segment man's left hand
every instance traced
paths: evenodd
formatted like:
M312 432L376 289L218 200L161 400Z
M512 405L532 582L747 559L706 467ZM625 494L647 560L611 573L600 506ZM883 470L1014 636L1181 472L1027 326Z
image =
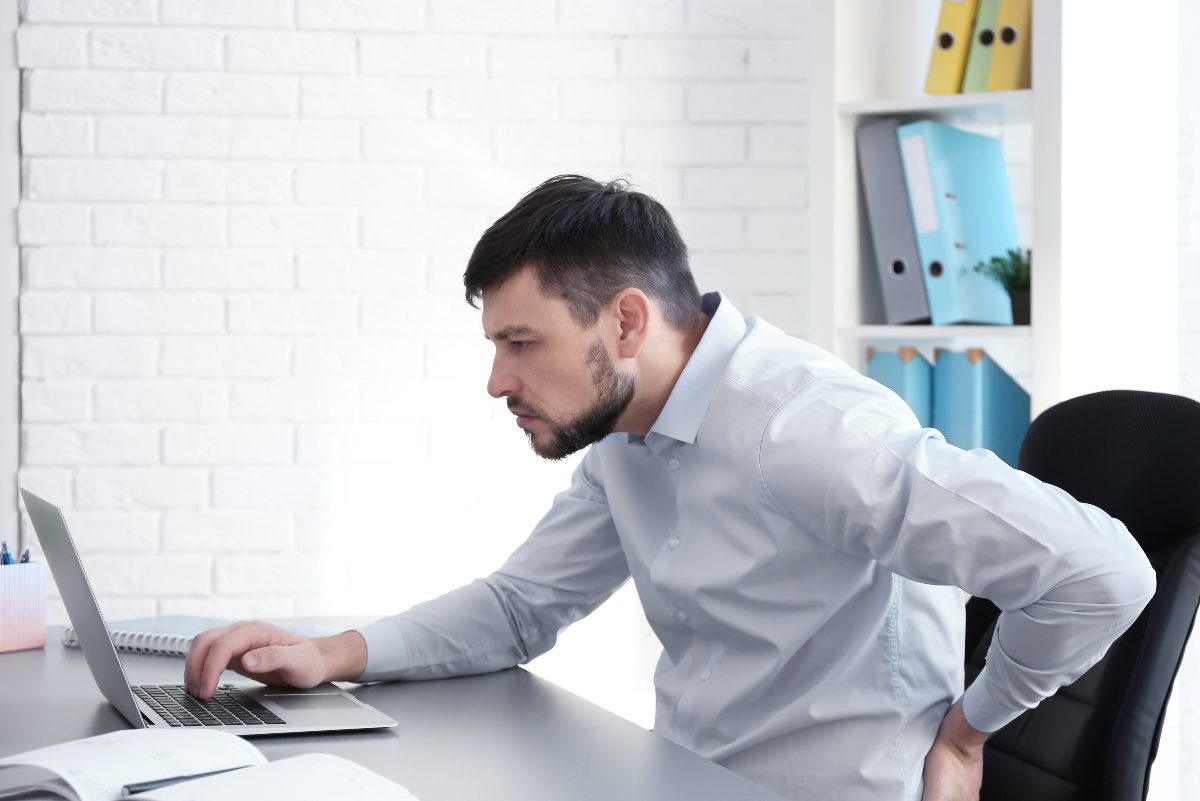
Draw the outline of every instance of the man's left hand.
M983 745L989 735L976 730L967 723L962 710L962 700L958 699L951 707L944 719L924 764L924 791L922 801L978 801L981 786L983 762Z

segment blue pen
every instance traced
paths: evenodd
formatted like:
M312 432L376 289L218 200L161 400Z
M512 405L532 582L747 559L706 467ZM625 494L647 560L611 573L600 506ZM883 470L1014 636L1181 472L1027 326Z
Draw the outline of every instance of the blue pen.
M0 565L9 565L13 563L12 556L8 550L6 541L0 541Z
M28 563L30 560L30 549L26 548L19 560L19 563Z

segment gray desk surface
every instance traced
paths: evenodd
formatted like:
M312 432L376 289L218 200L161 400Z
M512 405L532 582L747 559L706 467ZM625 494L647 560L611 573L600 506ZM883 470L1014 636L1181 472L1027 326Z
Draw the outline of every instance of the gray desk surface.
M254 738L253 742L270 760L315 751L341 755L409 787L422 801L574 801L673 801L779 801L779 796L527 672L515 669L487 675L427 682L347 685L355 695L401 722L395 729L364 733L308 734ZM81 651L61 646L59 627L49 629L46 649L0 654L0 757L68 740L128 728L123 718L105 701L94 684ZM131 683L182 683L182 659L122 654L122 660ZM225 680L246 680L227 672Z

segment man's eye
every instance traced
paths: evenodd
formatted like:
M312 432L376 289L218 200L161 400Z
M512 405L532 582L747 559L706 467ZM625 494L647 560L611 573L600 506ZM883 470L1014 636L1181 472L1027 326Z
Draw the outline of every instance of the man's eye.
M526 350L532 343L529 341L522 341L514 340L509 342L513 348L519 351Z

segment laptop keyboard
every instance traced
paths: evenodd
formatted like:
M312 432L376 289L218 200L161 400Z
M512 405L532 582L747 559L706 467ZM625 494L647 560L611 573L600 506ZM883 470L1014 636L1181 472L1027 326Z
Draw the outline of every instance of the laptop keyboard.
M171 726L180 727L262 725L281 725L285 722L234 685L219 685L210 700L198 699L188 694L181 685L140 685L131 687L133 692Z

